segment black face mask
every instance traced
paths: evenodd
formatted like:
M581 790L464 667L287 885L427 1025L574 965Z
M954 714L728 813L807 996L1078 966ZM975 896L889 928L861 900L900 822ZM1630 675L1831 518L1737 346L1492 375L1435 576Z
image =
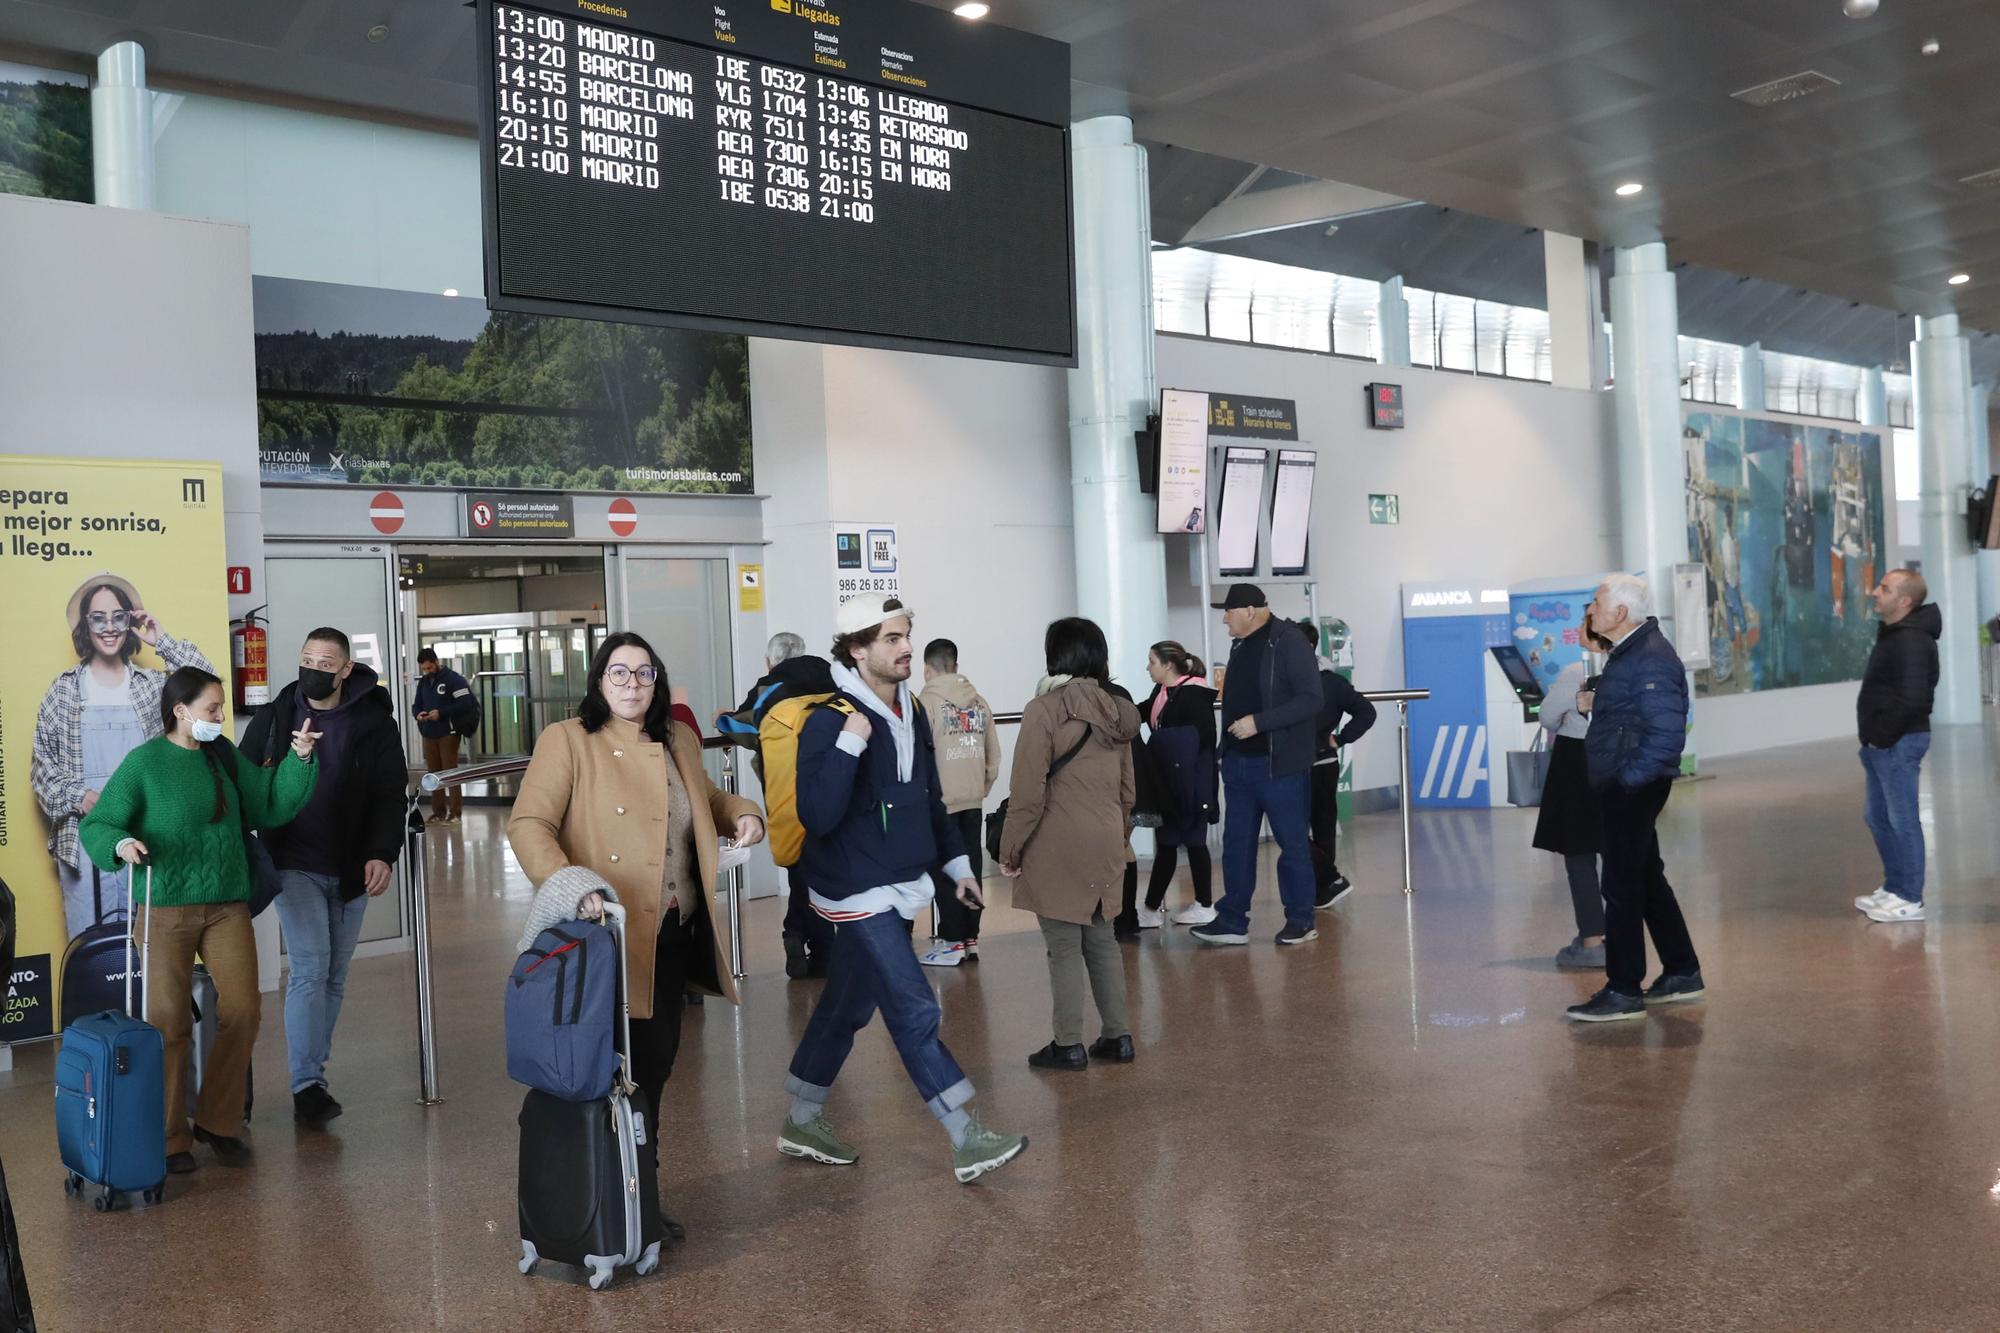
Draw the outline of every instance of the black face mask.
M312 701L322 701L332 696L338 687L339 681L334 673L316 669L302 668L298 675L299 688L304 697Z

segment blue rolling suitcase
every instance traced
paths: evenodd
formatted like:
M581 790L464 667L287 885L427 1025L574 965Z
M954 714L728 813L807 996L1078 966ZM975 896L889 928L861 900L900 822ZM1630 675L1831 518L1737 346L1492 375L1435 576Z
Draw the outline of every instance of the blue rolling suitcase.
M163 1038L159 1030L143 1020L130 1017L132 972L129 962L131 941L128 928L125 1011L110 1010L77 1018L66 1027L56 1062L56 1122L61 1159L66 1169L65 1194L75 1196L95 1185L94 1205L99 1212L115 1208L123 1195L137 1190L149 1204L163 1198L166 1172ZM148 863L147 944L150 936L151 868Z

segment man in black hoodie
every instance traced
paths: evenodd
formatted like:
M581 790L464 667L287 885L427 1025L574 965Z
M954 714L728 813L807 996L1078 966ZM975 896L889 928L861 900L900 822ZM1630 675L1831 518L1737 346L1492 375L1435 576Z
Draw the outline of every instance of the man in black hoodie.
M1938 606L1927 603L1927 586L1916 570L1900 569L1887 573L1872 593L1881 627L1863 677L1857 704L1861 757L1867 780L1865 816L1885 868L1882 887L1855 900L1856 907L1876 922L1921 921L1924 917L1925 850L1919 816L1920 764L1930 745L1930 714L1939 674L1938 642L1943 626Z
M287 949L289 969L285 1014L295 1121L320 1130L343 1109L328 1091L325 1068L367 902L387 889L403 843L408 776L393 701L370 666L353 661L348 637L336 628L313 629L300 651L298 677L248 727L240 750L254 761L271 767L281 760L291 734L308 716L322 736L321 775L310 802L290 825L259 833L279 873L281 889L275 901Z

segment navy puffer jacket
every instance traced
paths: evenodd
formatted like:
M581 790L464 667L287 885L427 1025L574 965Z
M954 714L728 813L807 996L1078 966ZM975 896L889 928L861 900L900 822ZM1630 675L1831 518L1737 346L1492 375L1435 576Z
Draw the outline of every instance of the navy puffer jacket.
M1676 651L1660 629L1657 618L1652 617L1613 649L1598 683L1585 744L1591 785L1600 790L1615 788L1633 790L1678 775L1686 737L1688 706L1685 669Z

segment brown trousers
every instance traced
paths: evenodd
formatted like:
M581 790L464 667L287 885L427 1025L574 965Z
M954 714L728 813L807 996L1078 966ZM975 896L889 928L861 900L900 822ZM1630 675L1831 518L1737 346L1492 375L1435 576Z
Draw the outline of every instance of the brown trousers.
M163 1032L165 1068L166 1151L170 1154L192 1150L192 1131L186 1117L186 1083L193 1024L191 1008L192 970L198 952L218 989L216 1039L204 1069L194 1123L215 1136L240 1137L246 1081L261 1014L256 943L246 902L153 908L151 914L150 943L145 974L149 1021Z
M458 766L461 736L453 734L442 738L424 737L423 742L425 764L427 772L443 772ZM442 816L448 813L453 817L461 816L463 804L462 788L454 786L440 789L432 795L432 816Z

